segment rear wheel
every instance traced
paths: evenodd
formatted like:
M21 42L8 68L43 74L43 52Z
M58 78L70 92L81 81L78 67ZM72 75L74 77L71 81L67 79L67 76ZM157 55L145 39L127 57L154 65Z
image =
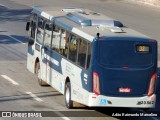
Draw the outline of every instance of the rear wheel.
M73 101L71 99L71 87L70 82L67 82L65 88L65 99L66 107L70 109L71 108L73 108Z

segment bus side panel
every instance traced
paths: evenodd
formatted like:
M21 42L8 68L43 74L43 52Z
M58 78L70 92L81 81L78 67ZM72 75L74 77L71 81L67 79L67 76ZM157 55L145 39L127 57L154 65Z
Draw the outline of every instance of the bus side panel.
M30 72L34 73L34 63L33 60L34 62L34 57L32 56L28 53L27 56L27 68Z
M34 53L33 46L28 46L28 50L27 59L27 68L30 72L34 73L35 60L34 59Z
M87 71L84 69L82 69L76 66L73 67L75 67L75 71L78 71L74 74L76 75L72 78L71 79L72 83L71 81L72 93L72 100L85 105L88 105L89 93L89 78L88 71Z
M63 94L64 94L65 86L65 81L67 77L69 77L71 84L72 100L84 104L87 102L86 97L87 95L88 97L88 75L87 71L82 69L65 59L57 53L53 51L52 50L50 62L51 69L51 73L50 78L51 76L50 82L49 84L58 91Z

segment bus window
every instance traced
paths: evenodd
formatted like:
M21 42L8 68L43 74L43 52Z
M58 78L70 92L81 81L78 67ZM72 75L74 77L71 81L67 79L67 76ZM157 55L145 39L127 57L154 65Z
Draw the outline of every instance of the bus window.
M63 29L61 29L61 39L60 44L61 42L60 49L60 54L66 57L67 57L68 52L67 51L69 50L65 50L69 47L68 46L67 42L69 38L69 34ZM66 44L67 44L67 45L66 46Z
M52 31L52 24L48 23L45 25L45 30L50 31Z
M30 30L28 31L30 31L29 35L32 39L33 38L34 41L35 37L36 23L37 15L33 13L32 12L30 19Z
M83 40L78 40L80 41L79 44L78 58L78 65L79 65L84 68L85 66L86 56L87 46L87 42Z
M51 43L51 39L52 31L51 32L52 28L52 25L48 24L46 24L45 27L44 42L44 45L48 47L50 47Z
M66 48L65 47L66 39L66 31L62 29L61 30L61 39L60 44L61 42L60 47L62 49Z
M52 49L55 51L59 52L59 50L60 44L59 46L60 42L60 38L61 32L60 27L59 27L55 25L53 27L52 42Z
M42 44L43 40L44 29L44 25L45 23L44 19L43 19L39 17L38 18L38 22L37 35L36 39L38 43Z
M72 35L70 40L69 47L69 60L73 61L71 62L76 62L77 55L77 51L78 41L76 36Z
M36 22L35 21L31 21L31 38L35 39L35 34L36 26Z
M91 56L91 50L92 46L91 43L88 43L88 49L87 62L87 70L89 68Z
M39 17L38 20L38 27L42 29L44 29L44 19Z

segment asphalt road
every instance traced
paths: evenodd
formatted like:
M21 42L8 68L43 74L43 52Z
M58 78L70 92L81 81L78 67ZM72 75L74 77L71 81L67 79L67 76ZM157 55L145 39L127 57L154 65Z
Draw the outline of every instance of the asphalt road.
M151 7L147 7L142 5L139 5L123 0L67 0L9 0L0 0L0 82L1 80L0 89L0 111L59 111L54 114L60 117L36 118L27 118L30 119L44 119L48 120L52 119L65 120L87 120L85 119L99 120L130 119L132 118L123 118L110 115L111 112L115 113L118 111L126 111L126 110L130 112L135 111L139 112L146 113L145 111L137 109L108 108L85 108L68 110L65 106L64 100L64 96L60 94L50 87L40 87L38 84L37 77L35 76L26 69L27 51L27 33L25 30L25 25L27 20L28 20L31 9L31 6L72 6L88 8L93 10L99 12L103 13L111 17L121 21L127 26L132 28L157 40L160 40L159 32L160 30L160 9L156 9ZM149 113L152 111L160 111L160 88L157 89L158 96L156 108L150 111L146 111ZM148 117L142 118L136 117L136 119L152 119L156 120L160 118L156 117ZM73 112L75 111L82 111L82 117L75 117L78 112ZM23 118L0 118L1 119L13 119L17 120ZM58 112L60 111L72 111L68 113ZM102 118L97 116L104 116ZM91 117L95 115L97 117ZM65 117L63 116L65 113ZM84 114L89 113L86 115ZM159 59L160 62L160 56Z

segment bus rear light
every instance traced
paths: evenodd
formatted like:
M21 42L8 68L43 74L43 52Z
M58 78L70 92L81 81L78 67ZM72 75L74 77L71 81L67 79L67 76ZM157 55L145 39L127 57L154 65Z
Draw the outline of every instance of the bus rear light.
M100 88L99 77L98 73L94 72L93 73L93 91L96 95L100 95Z
M154 98L151 98L151 101L156 101L156 97L152 97Z
M149 87L148 92L148 96L149 96L153 95L155 87L156 74L157 73L153 74L151 78Z

